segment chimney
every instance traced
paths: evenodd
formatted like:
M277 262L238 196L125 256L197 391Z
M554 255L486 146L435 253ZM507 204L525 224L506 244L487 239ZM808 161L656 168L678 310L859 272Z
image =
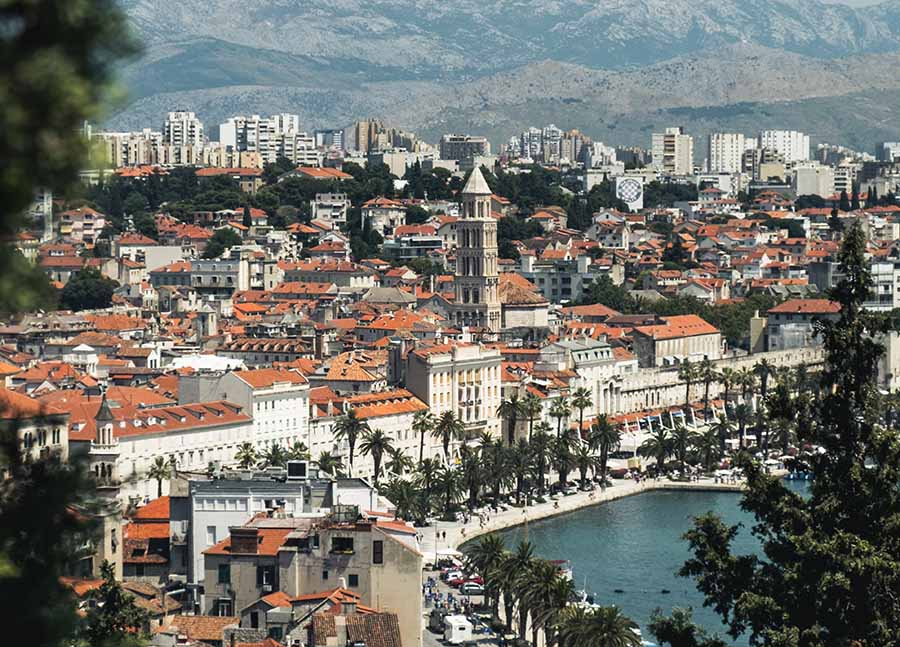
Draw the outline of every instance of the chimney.
M231 541L231 553L254 554L258 554L259 529L255 527L230 527Z

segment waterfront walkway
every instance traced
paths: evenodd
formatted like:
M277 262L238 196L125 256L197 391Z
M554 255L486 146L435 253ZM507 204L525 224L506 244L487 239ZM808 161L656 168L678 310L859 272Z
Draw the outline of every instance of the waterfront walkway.
M457 549L464 543L475 537L492 532L581 509L585 507L615 500L649 491L659 490L742 491L745 482L729 483L717 483L712 479L702 478L698 481L682 482L663 479L651 479L638 483L631 480L614 480L612 485L603 490L598 487L590 492L580 492L523 508L514 507L495 513L488 513L486 524L482 526L477 515L470 518L469 523L437 521L433 527L422 529L421 548L427 562L434 560L436 555Z

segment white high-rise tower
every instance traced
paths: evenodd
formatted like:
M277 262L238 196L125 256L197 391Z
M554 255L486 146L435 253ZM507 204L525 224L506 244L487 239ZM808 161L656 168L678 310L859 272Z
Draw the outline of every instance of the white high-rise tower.
M462 192L462 208L461 217L457 224L457 264L455 278L456 303L455 310L457 325L482 328L497 333L501 327L501 307L499 295L499 284L497 222L491 214L491 191L479 168L475 166Z

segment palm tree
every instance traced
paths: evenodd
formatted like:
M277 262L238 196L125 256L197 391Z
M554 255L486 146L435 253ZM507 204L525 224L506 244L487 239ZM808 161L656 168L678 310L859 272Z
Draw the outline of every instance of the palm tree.
M691 442L693 449L697 452L706 471L711 471L714 463L722 454L719 433L715 428L710 428L706 432L700 433L693 433L691 436Z
M513 584L512 593L518 603L519 615L519 635L520 639L524 640L527 623L528 608L522 597L522 587L523 577L532 567L535 560L533 553L533 547L531 543L527 541L523 541L518 545L509 562L508 567L512 568L515 575L515 579Z
M443 448L445 459L445 463L449 465L450 461L449 448L452 441L461 441L465 439L465 429L462 421L458 419L452 411L445 411L439 418L432 431L433 436L441 441Z
M609 454L618 450L621 444L622 434L621 430L618 426L611 424L605 414L598 417L597 421L593 425L589 442L592 447L600 451L599 465L603 487L605 487Z
M512 479L508 468L509 448L504 445L501 439L482 445L481 456L485 478L493 499L495 502L499 499L501 491L510 484Z
M449 465L445 465L439 469L437 474L436 485L440 493L443 504L443 515L445 520L453 520L452 513L454 503L459 499L460 489L460 480L457 471Z
M713 364L708 358L704 358L697 367L697 372L698 378L704 383L704 419L708 419L710 410L709 405L709 395L712 382L718 378Z
M422 504L422 494L410 480L394 478L390 480L384 490L384 495L395 505L395 517L419 523L423 522L427 512Z
M340 456L333 455L331 452L325 451L321 453L316 461L319 471L332 476L338 476L343 468L342 460Z
M746 427L747 423L750 419L752 413L750 407L745 402L735 406L734 415L738 423L739 435L739 450L744 449L744 443Z
M732 423L724 417L720 417L711 425L710 429L715 435L718 440L720 453L724 454L726 450L726 441L732 436L734 431Z
M534 421L539 418L542 412L542 402L540 398L534 394L529 392L522 401L522 411L528 422L528 442L531 442Z
M360 445L360 450L363 454L372 456L374 467L374 481L376 488L380 477L381 466L384 455L394 449L392 442L389 436L379 429L366 432Z
M641 639L635 630L638 626L615 607L587 608L583 606L570 605L561 612L557 624L560 647L641 647Z
M648 458L653 458L656 460L658 473L662 473L664 470L665 461L671 453L671 439L668 431L662 428L653 430L648 438L642 443L638 449L638 453L642 456Z
M556 588L556 581L561 579L558 565L543 559L534 559L528 569L521 574L519 585L519 600L520 606L527 610L531 617L532 645L537 645L539 632L544 629L545 638L550 625L547 621L548 616L552 616L556 612L554 596L559 594ZM566 580L571 588L571 582Z
M416 480L422 490L428 494L432 493L437 479L440 467L440 463L437 459L427 458L419 465Z
M286 461L286 453L283 447L275 442L272 442L268 448L262 453L262 465L265 467L283 467Z
M730 367L724 367L719 372L719 379L723 386L723 400L724 398L726 413L729 409L729 402L731 387L736 384L738 377L738 372L734 369Z
M414 468L414 463L412 459L406 455L401 448L391 447L388 451L388 460L385 467L388 472L398 476L402 476Z
M568 475L574 466L574 461L572 451L572 446L580 442L575 436L574 430L567 430L562 436L555 441L552 447L552 460L558 474L558 482L561 486L567 482Z
M530 448L534 458L534 469L538 482L538 491L543 492L545 488L545 473L547 468L548 458L553 441L553 439L549 434L550 427L544 422L540 422L536 428L530 444Z
M477 449L464 445L460 449L460 475L464 489L468 492L468 506L471 511L477 506L480 489L481 491L483 473L482 469L481 458Z
M416 413L412 423L412 430L419 435L419 464L421 464L424 458L424 451L425 437L430 434L434 424L434 417L429 408Z
M542 627L545 638L545 645L549 646L555 644L555 627L563 610L574 600L576 595L573 582L570 578L562 576L557 570L556 575L549 581L535 587L534 595L537 606L537 616L532 620Z
M690 409L690 393L692 384L698 377L697 367L691 363L689 359L685 359L683 363L679 366L678 375L679 379L685 383L685 416Z
M522 504L521 497L525 486L525 482L532 469L532 455L529 447L527 443L524 439L520 439L518 443L509 450L508 457L508 465L511 472L515 479L515 487L516 505L521 506Z
M337 419L334 426L333 433L335 440L347 442L349 450L349 466L348 475L352 476L355 451L357 440L370 430L369 426L367 422L358 418L355 410L351 409L344 415Z
M744 403L747 402L749 393L756 387L756 375L752 368L744 367L746 368L739 369L737 375L737 384L739 384L741 389L741 398Z
M584 410L592 406L591 394L590 390L584 387L579 387L572 393L571 406L579 411L579 416L578 437L582 438L583 428Z
M599 465L599 460L593 453L590 447L585 444L581 444L575 449L573 457L575 464L580 474L580 484L582 488L586 487L588 469L596 471Z
M769 379L775 372L775 367L764 358L756 364L753 369L755 373L759 378L760 388L760 397L757 408L757 432L760 437L757 442L761 444L762 452L766 453L768 448L768 434L764 432L763 416L768 392L768 385Z
M498 596L502 594L503 600L505 628L506 633L511 632L519 576L515 556L507 550L492 570L489 576L492 581L496 582Z
M249 469L257 463L259 457L254 446L251 442L244 442L239 446L234 458L238 463L239 468L243 470Z
M164 458L160 456L155 459L148 472L148 477L157 481L157 498L162 497L162 486L163 480L170 478L171 474L168 463Z
M671 433L671 445L672 451L679 463L680 469L683 475L685 470L688 451L691 445L691 433L684 425L679 422Z
M571 412L571 409L568 400L564 397L557 397L554 401L550 409L550 416L557 420L557 431L556 435L558 439L561 434L563 420L568 418Z
M519 416L522 412L522 403L517 393L513 393L507 400L502 401L497 410L497 415L507 421L507 443L510 447L515 444L515 434L517 421Z
M498 584L493 576L497 567L503 560L507 553L504 540L500 534L490 533L467 545L463 549L464 555L468 569L482 575L487 601L492 610L492 616L496 618L500 594Z
M286 456L288 460L310 460L310 453L308 448L303 442L297 441L292 447L287 450Z

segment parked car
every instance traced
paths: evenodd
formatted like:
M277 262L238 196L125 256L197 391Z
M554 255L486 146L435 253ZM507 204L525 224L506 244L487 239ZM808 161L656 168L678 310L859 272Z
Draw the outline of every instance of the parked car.
M460 586L460 593L467 596L471 596L475 595L479 596L484 594L484 589L483 585L475 582L466 582Z

